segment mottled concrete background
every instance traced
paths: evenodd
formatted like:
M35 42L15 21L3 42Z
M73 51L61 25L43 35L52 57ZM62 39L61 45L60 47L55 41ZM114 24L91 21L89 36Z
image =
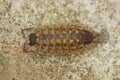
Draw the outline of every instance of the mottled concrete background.
M120 80L120 0L0 0L0 80ZM103 28L105 28L109 31L110 35L110 39L107 43L103 44L99 44L98 46L93 49L82 54L76 55L78 56L72 55L66 59L60 58L62 57L52 55L46 56L40 56L40 55L24 53L22 50L23 48L24 39L22 33L21 34L21 29L37 27L40 27L40 25L44 25L55 24L62 22L75 22L75 21L83 23L87 25L97 31L99 31Z

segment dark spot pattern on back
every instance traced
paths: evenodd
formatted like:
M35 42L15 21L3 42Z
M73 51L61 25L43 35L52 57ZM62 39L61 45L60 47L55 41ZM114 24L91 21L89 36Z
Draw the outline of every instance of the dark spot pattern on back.
M31 33L29 36L29 41L30 41L29 45L32 46L34 46L36 43L36 38L37 38L35 33Z

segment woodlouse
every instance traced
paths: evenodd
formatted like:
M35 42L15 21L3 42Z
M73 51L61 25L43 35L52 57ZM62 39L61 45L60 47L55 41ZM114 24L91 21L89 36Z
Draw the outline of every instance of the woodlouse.
M89 28L83 24L75 23L72 23L68 24L61 24L55 25L57 24L52 25L44 26L37 28L31 28L22 30L25 40L24 49L25 52L34 52L51 53L70 53L76 51L78 51L85 47L85 46L95 42L104 42L108 40L109 39L109 35L107 31L105 29L101 30L101 33L99 33Z

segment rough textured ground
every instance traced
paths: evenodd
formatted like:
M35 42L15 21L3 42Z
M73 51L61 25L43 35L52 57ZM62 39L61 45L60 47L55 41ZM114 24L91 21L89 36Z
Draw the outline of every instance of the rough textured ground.
M120 0L0 0L0 80L120 80ZM66 59L60 58L62 57L52 55L50 56L42 56L31 54L25 53L22 51L23 47L24 39L22 36L21 29L29 28L34 27L41 27L36 25L43 25L56 24L62 22L73 22L75 21L82 22L97 31L102 30L100 29L105 28L109 31L110 35L110 40L105 44L100 44L95 48L82 54L76 55L78 56L73 55Z

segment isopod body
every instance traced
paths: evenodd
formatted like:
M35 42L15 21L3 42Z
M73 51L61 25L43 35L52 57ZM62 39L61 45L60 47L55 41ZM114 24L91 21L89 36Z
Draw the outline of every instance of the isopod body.
M24 50L24 51L29 52L34 52L51 53L70 53L76 51L78 51L83 48L87 45L88 45L95 42L102 42L108 40L108 37L105 37L109 35L108 34L106 30L101 31L101 33L99 33L93 30L82 24L75 23L71 23L69 24L60 24L56 25L56 24L53 25L43 26L36 28L25 29L22 31L25 39Z

